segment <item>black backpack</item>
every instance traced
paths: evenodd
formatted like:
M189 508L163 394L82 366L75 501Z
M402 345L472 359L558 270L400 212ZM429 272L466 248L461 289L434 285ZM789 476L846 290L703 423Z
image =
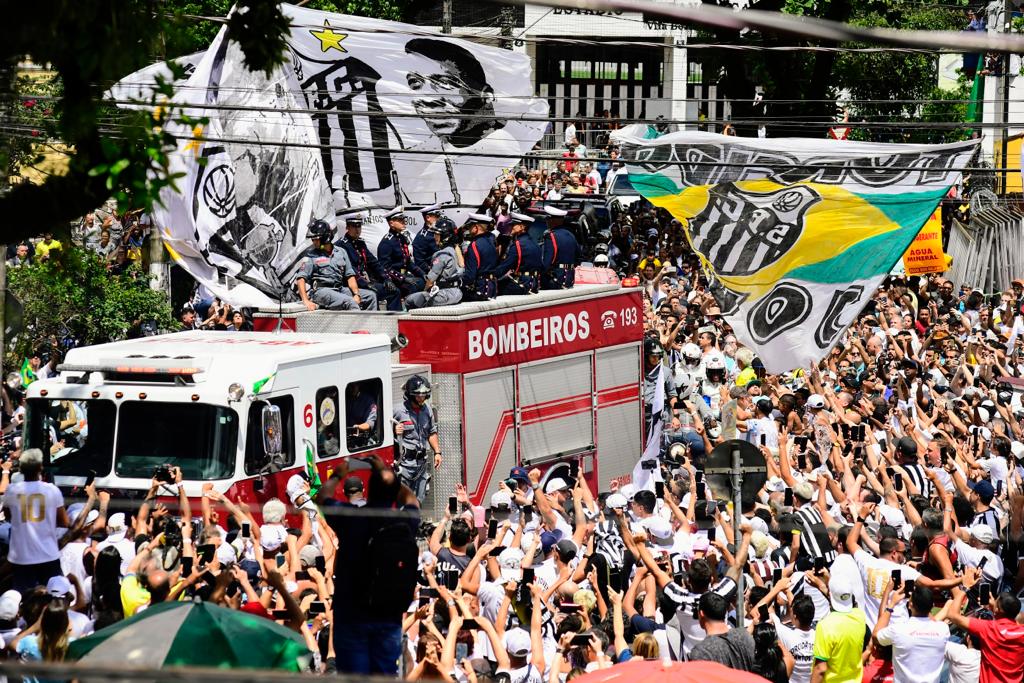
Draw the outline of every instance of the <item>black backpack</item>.
M367 572L369 580L367 591L368 606L375 614L387 619L399 619L412 602L419 572L418 567L418 546L408 522L400 521L383 525L371 535L367 548Z

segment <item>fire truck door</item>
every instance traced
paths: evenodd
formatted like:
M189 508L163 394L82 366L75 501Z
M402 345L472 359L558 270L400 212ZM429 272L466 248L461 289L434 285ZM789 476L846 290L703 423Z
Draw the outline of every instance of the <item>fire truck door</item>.
M496 489L497 482L507 477L511 468L516 465L515 401L515 380L514 369L509 368L468 375L464 376L464 410L465 466L467 490L471 499L478 504Z

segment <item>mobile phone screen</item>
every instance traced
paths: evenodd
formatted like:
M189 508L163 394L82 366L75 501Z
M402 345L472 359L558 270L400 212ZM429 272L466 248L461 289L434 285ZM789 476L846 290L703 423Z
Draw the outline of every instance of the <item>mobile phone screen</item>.
M321 573L326 573L326 566L325 557L322 555L317 555L315 559L314 564L315 568Z
M767 605L761 605L759 608L759 615L760 621L765 622L769 621L769 611Z
M792 488L786 487L784 491L784 506L791 507L793 506L794 496Z
M706 496L706 490L705 486L703 482L699 482L696 487L697 500L704 500Z
M240 530L241 537L246 539L250 538L251 530L251 526L249 522L243 522L241 526L241 532Z
M276 566L279 568L284 565L286 561L286 557L282 554L275 555Z
M891 580L893 585L893 589L897 589L901 586L902 582L902 573L900 569L894 569L891 573Z
M658 480L655 484L655 489L656 497L660 499L664 497L665 489L664 482Z
M494 540L496 537L498 525L498 520L491 518L488 523L488 527L487 536L488 540Z
M704 473L703 470L695 470L694 474L695 480L695 482L699 484L699 483L703 482Z
M896 491L902 491L903 487L903 482L902 473L898 472L895 472L893 477L894 481L894 487Z
M712 543L716 540L717 527L712 527L707 530L708 541Z
M194 558L190 556L183 556L181 559L182 576L185 577L192 575L193 568Z
M773 583L778 583L782 578L782 568L775 568L773 571Z
M457 497L453 496L448 498L448 509L451 514L457 514L458 510L458 504Z
M85 487L89 487L94 483L96 476L96 471L90 470L85 483Z
M989 584L985 583L980 585L979 590L979 598L981 603L985 605L990 601L991 595L991 588Z
M760 436L760 445L762 446L766 446L766 439L767 435L765 433L761 433Z

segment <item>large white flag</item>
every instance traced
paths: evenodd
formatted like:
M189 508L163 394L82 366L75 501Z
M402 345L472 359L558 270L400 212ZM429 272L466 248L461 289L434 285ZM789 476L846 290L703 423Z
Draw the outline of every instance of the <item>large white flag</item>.
M182 138L172 169L186 174L177 193L168 191L154 217L176 262L231 304L265 306L293 296L289 285L308 245L305 234L311 219L325 219L343 230L344 216L357 211L368 217L362 234L371 250L387 230L383 214L397 205L420 206L443 203L454 220L478 208L497 179L519 162L543 134L544 122L517 120L546 116L547 104L534 97L528 56L431 33L410 25L283 6L291 25L285 64L267 76L247 70L240 50L224 28L174 98L192 115L209 117L209 124L194 130L171 130ZM133 78L133 88L145 79Z
M648 430L646 445L645 449L640 459L633 468L632 482L638 490L655 490L655 481L662 481L659 464L663 427L663 417L665 401L665 377L666 367L662 362L659 366L654 394L651 405L651 424Z
M619 136L633 186L653 204L667 210L687 227L687 237L713 283L712 291L739 340L756 350L769 372L781 372L815 363L826 355L906 250L977 149L977 141L944 145L903 145L808 139L758 139L681 131L651 140Z

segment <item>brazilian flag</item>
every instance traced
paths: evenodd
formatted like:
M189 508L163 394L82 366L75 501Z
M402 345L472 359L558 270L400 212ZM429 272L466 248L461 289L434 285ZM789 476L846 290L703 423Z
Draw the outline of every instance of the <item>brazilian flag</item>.
M902 145L815 139L754 139L697 132L680 132L652 140L620 137L633 187L656 207L663 208L683 224L688 241L700 258L721 312L741 340L756 351L769 372L782 372L816 363L827 354L904 253L974 154L977 141L947 145Z
M31 366L29 359L27 357L23 362L20 371L21 382L23 387L28 387L33 382L37 380L38 378Z

